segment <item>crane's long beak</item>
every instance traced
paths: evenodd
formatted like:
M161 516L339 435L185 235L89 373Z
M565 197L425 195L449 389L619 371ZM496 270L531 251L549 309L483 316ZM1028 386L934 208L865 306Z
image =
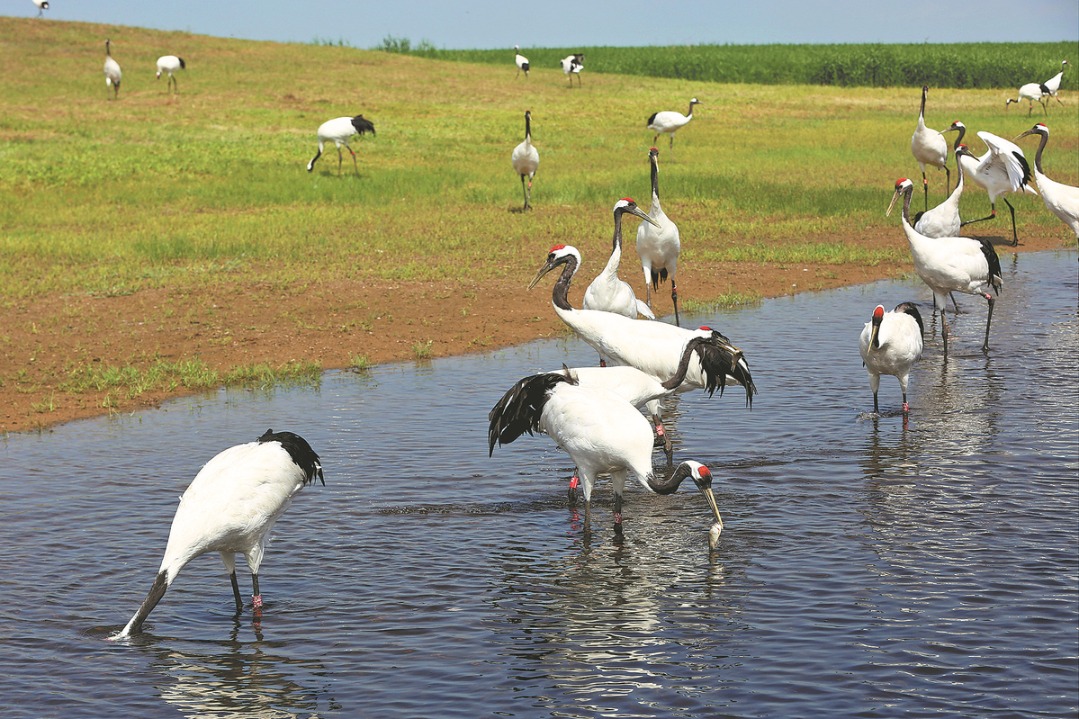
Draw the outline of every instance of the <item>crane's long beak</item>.
M629 211L636 216L658 228L660 227L659 223L654 220L650 217L642 210L638 207L634 207Z
M879 349L879 345L878 334L880 326L879 324L873 323L872 326L870 339L869 343L869 347L876 349Z
M549 261L541 267L533 279L528 285L529 290L535 286L543 276L552 270L556 265Z
M886 211L886 216L889 216L901 194L900 190L896 190L893 195L893 197Z
M1017 141L1022 138L1028 136L1035 133L1034 132L1033 130L1029 130L1025 132L1024 132L1016 137L1015 137L1013 141Z
M706 498L717 522L722 524L722 520L715 497L711 488L709 486L701 489L702 493Z

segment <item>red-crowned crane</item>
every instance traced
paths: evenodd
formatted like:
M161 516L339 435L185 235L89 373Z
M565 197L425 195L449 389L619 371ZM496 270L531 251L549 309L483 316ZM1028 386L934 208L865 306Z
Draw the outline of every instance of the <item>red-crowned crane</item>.
M159 58L156 63L157 70L155 78L159 80L162 74L167 74L167 85L169 90L175 89L178 94L178 82L175 77L175 73L186 68L186 62L180 57L173 55L166 55Z
M1038 101L1041 105L1043 109L1043 114L1047 115L1045 97L1049 94L1044 85L1039 83L1027 83L1019 88L1017 98L1008 98L1006 101L1006 110L1013 103L1017 104L1024 100L1028 101L1028 117L1032 114L1033 102Z
M622 513L623 493L627 476L632 475L648 490L658 494L670 494L676 491L684 479L690 478L706 498L715 519L709 535L709 544L713 549L722 529L722 520L711 488L712 476L707 467L699 462L685 461L679 464L669 476L658 476L652 466L652 431L648 422L634 406L624 399L607 391L580 386L574 378L563 373L542 373L523 378L513 385L489 412L489 454L493 454L494 447L512 442L526 432L542 431L572 458L583 481L583 491L586 504L585 527L590 532L591 493L598 475L609 474L612 480L614 499L614 529L616 541L621 541L623 520Z
M1056 99L1061 106L1064 106L1058 95L1063 74L1065 67L1069 64L1066 59L1061 62L1061 70L1055 75L1044 83L1043 84L1044 90L1047 91L1048 95Z
M49 9L49 3L45 0L31 0L38 9L38 13L37 17L43 17L43 10Z
M680 252L680 234L676 225L665 213L660 204L658 185L658 148L652 147L649 152L652 196L648 215L651 223L641 223L638 227L636 242L636 251L641 261L644 274L646 290L646 303L651 307L651 292L657 290L660 283L669 279L671 283L671 296L674 309L676 324L680 326L677 289L675 280Z
M701 328L685 343L678 366L670 378L661 379L631 366L623 365L608 367L588 367L566 368L564 364L562 372L571 373L580 385L593 389L609 391L623 398L639 409L644 409L653 421L657 440L661 441L669 464L673 458L671 440L662 422L660 411L661 400L675 393L681 387L695 352L705 377L705 388L710 397L727 377L720 378L717 372L723 368L721 363L715 360L726 351L725 340L721 335L707 328ZM574 489L576 484L572 483L570 489Z
M695 97L690 100L688 112L684 115L676 111L662 111L654 113L647 120L647 128L655 132L652 144L656 144L660 135L665 134L669 135L669 146L673 151L673 144L675 133L690 122L693 118L693 107L698 104L703 104Z
M581 83L581 78L580 74L583 69L584 63L584 53L574 53L564 58L560 61L563 72L569 80L570 87L573 87L573 76L576 75L578 80L578 87Z
M948 144L942 133L927 127L924 120L925 108L928 92L928 86L923 86L922 90L920 110L916 127L911 139L911 152L921 168L925 201L925 209L928 210L928 183L926 173L926 165L942 169L946 172L946 195L950 189L950 171L946 163L948 156ZM950 127L945 133L955 129Z
M617 201L613 207L614 227L611 255L604 269L587 288L582 303L584 309L612 312L634 319L640 314L650 319L655 319L655 315L645 303L637 299L631 286L617 276L622 254L622 216L627 213L640 218L647 223L654 222L636 204L632 198L625 197Z
M106 82L106 86L114 89L114 99L118 99L118 94L122 78L122 72L119 64L111 55L111 42L108 38L105 43L106 47L106 58L104 62L104 71Z
M1046 207L1066 224L1076 235L1079 242L1079 187L1070 186L1053 180L1045 175L1042 164L1042 156L1049 137L1049 129L1044 123L1037 123L1029 130L1018 136L1016 140L1036 133L1041 138L1035 157L1034 172L1038 188Z
M252 604L256 614L262 610L258 574L272 527L289 506L294 495L317 478L325 484L319 457L302 437L293 433L267 430L258 440L229 448L216 455L201 469L181 497L170 531L165 553L155 580L147 596L135 614L116 638L126 637L141 631L144 622L183 568L196 557L209 552L218 552L230 576L237 614L242 611L243 604L235 572L235 553L243 553L251 572L253 591Z
M511 163L514 170L520 177L524 199L523 211L531 210L530 196L534 176L537 170L540 159L538 151L532 143L531 132L531 115L529 110L524 113L525 125L525 133L524 140L515 147L511 155Z
M986 191L991 203L991 213L985 217L962 222L963 226L974 223L996 218L995 201L999 197L1004 201L1010 211L1013 233L1013 246L1018 245L1014 208L1003 194L1011 192L1039 193L1029 184L1032 176L1029 165L1021 149L1012 142L981 130L977 134L987 146L987 152L980 157L971 155L957 156L957 161L962 163L966 179ZM959 149L966 131L965 125L957 120L949 127L959 132L955 142L955 148Z
M930 238L918 232L911 226L909 213L913 184L908 178L901 178L895 182L895 189L888 213L901 196L903 199L902 226L909 243L916 273L929 287L940 310L945 358L948 350L948 331L946 313L948 291L955 291L982 296L988 302L988 313L982 350L989 351L989 334L995 299L990 290L999 293L1002 287L1001 267L996 251L988 240L963 237Z
M568 300L568 293L571 280L581 261L580 253L574 246L556 245L550 251L545 262L529 285L532 289L545 274L561 265L562 271L552 290L552 303L556 313L573 331L611 364L632 366L662 380L670 378L677 371L686 343L695 336L709 336L716 340L714 347L710 347L705 362L715 363L713 369L705 370L697 356L692 360L685 378L676 391L680 392L708 387L707 374L715 374L721 378L719 384L721 395L728 382L741 385L746 390L746 407L750 406L756 389L747 363L742 352L720 333L705 327L698 330L689 330L665 323L636 320L608 312L572 308Z
M371 132L372 136L376 134L374 125L361 114L354 117L340 117L329 120L321 124L317 130L318 150L316 154L307 165L307 171L312 172L316 162L323 154L325 143L333 141L339 156L339 176L341 173L343 158L341 151L342 144L349 151L353 159L355 172L358 176L358 166L355 153L349 145L348 140L354 135L362 135L367 132Z
M526 78L528 78L530 65L527 57L520 54L520 47L515 44L515 64L517 68L517 73L514 77L519 77L521 71L525 72Z
M923 351L924 324L915 304L905 302L896 306L892 312L886 312L881 304L874 309L870 322L866 322L860 336L860 353L868 374L874 402L874 413L879 413L878 393L881 374L895 376L899 381L902 393L902 409L905 416L909 411L907 393L910 370Z

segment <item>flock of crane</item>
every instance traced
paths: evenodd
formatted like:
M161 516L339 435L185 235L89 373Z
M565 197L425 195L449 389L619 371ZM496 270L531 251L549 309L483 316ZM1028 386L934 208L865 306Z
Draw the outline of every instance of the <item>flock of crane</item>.
M587 287L580 310L569 304L569 288L582 260L578 248L555 244L527 288L532 289L550 272L559 271L550 296L555 314L598 354L598 366L557 368L520 378L494 405L488 415L488 451L539 430L567 452L576 467L569 487L572 500L580 486L585 504L585 532L590 531L592 490L600 474L612 478L615 541L623 534L622 506L625 483L630 475L649 491L669 495L689 478L706 499L713 518L708 535L709 548L716 548L723 526L708 467L693 459L674 464L672 443L662 417L662 401L678 393L703 389L710 396L733 385L741 386L749 408L757 391L745 355L730 339L711 327L681 328L675 279L681 246L678 228L663 211L659 197L659 150L653 146L648 152L653 196L647 213L628 196L613 206L612 252L604 269ZM923 87L917 125L911 140L911 150L922 171L924 211L910 216L914 183L905 177L897 181L887 215L902 198L902 228L909 242L915 271L931 289L940 316L945 362L948 350L947 306L953 292L979 295L989 303L982 350L987 351L995 297L1002 285L999 259L989 240L959 236L961 226L994 218L996 200L1011 192L1036 192L1030 184L1033 176L1046 205L1079 235L1079 189L1054 182L1043 174L1042 158L1050 130L1040 122L1018 137L1040 136L1033 175L1020 147L985 131L976 133L989 150L977 158L962 141L967 128L957 120L945 132L959 133L950 149L942 133L927 127L924 119L929 87ZM254 612L261 611L258 574L271 527L300 489L323 478L319 457L302 436L269 430L256 441L225 449L203 467L181 498L158 573L147 597L117 638L136 634L183 567L199 554L218 552L228 570L238 614L244 608L235 573L235 553L243 553L251 570ZM904 420L909 412L907 393L910 370L923 351L924 324L917 306L907 301L888 311L878 304L860 335L859 345L873 395L874 412L879 412L878 392L881 375L894 375L901 384ZM330 119L318 128L318 152L306 167L311 172L329 141L336 143L341 171L343 144L357 161L348 139L374 130L374 124L360 116ZM622 224L626 214L640 219L635 240L647 292L643 302L618 274L622 253ZM531 111L524 112L525 138L511 153L511 163L522 184L525 211L531 208L531 187L540 159L531 137ZM992 209L987 217L962 222L957 205L968 180L987 191ZM685 115L672 111L657 112L646 120L655 142L668 133L672 150L675 132L691 121L696 97ZM651 307L652 291L670 279L675 323L657 320ZM946 170L946 200L930 210L926 165ZM105 79L117 98L122 75L106 39ZM562 60L566 76L580 78L584 56L578 52ZM186 64L174 55L158 60L158 74L172 75ZM1061 75L1039 86L1043 96L1056 97ZM528 78L530 63L515 46L515 67ZM651 455L658 445L666 455L666 470L654 468ZM950 188L949 154L955 155L958 174L955 190ZM1018 243L1013 207L1004 199L1012 215L1013 245Z

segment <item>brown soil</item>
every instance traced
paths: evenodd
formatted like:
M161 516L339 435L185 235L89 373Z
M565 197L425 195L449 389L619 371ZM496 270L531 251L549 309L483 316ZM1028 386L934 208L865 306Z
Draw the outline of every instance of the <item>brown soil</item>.
M0 432L39 430L60 423L116 411L132 412L184 394L184 390L143 394L135 398L107 396L105 392L69 393L60 388L72 368L96 362L104 365L147 365L157 357L172 361L197 357L217 370L263 362L275 366L291 361L318 362L324 369L346 368L355 356L364 356L373 364L416 359L415 345L430 342L430 356L437 357L491 350L566 332L550 307L550 277L532 292L524 290L528 277L467 287L457 282L372 285L360 282L321 283L295 291L274 286L227 285L195 290L148 290L117 297L51 296L22 301L0 313L0 335L7 345L0 371ZM681 299L731 293L770 297L868 282L909 272L911 267L810 265L806 266L708 264L680 267L679 286ZM1061 248L1060 236L1052 233L1025 237L1019 252ZM669 290L661 289L654 302L658 314L671 313ZM896 240L889 236L851 238L851 242L865 245ZM579 281L570 298L577 303L584 284ZM997 245L1002 256L1012 248Z

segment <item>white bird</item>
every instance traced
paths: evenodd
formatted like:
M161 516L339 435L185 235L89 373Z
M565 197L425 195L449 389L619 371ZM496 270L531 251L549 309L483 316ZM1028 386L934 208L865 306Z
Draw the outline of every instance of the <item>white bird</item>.
M672 460L672 442L662 422L660 411L660 401L678 391L684 380L695 352L705 375L705 388L711 396L719 386L720 379L716 373L718 366L709 359L710 346L722 352L723 340L711 330L700 330L697 335L690 338L684 345L678 367L670 378L661 379L628 365L605 367L579 367L570 369L563 366L562 372L571 374L580 385L592 389L605 390L623 398L635 407L646 410L653 422L657 440L661 440L669 465ZM571 481L571 490L576 488L576 483Z
M1034 101L1038 101L1041 105L1043 109L1043 114L1047 115L1047 112L1044 98L1048 93L1043 84L1037 83L1026 83L1018 89L1018 97L1014 99L1009 97L1006 101L1006 110L1013 103L1019 103L1023 100L1028 101L1028 117L1031 115Z
M962 163L966 179L985 190L991 202L991 213L986 217L964 221L962 226L996 218L995 201L1000 196L1010 211L1013 233L1013 246L1018 245L1014 208L1002 194L1021 191L1032 194L1038 194L1030 184L1032 176L1028 163L1021 149L1012 142L981 130L977 134L987 146L987 152L980 157L969 155L957 157L957 161ZM966 131L965 125L959 120L953 122L951 128L960 132L955 141L956 149L960 146Z
M530 111L526 111L524 116L525 120L525 133L524 140L515 147L511 155L511 162L515 172L520 176L524 198L523 210L531 210L530 198L532 183L540 161L538 150L532 143L531 134L531 118Z
M924 324L916 306L911 303L901 303L891 312L886 312L881 304L874 309L871 320L865 324L860 336L860 353L868 374L874 402L874 412L879 414L878 393L881 374L896 376L901 386L904 415L909 412L907 393L910 370L923 351Z
M528 58L520 54L520 49L518 45L515 45L515 62L517 69L517 73L514 77L519 77L521 71L523 70L527 79L529 72L529 63Z
M114 88L114 99L118 99L118 94L122 77L122 72L120 66L111 56L111 43L108 38L106 41L106 58L104 64L104 72L106 80L106 86Z
M167 55L159 58L156 63L157 70L155 78L159 80L163 73L167 74L168 78L167 83L169 90L174 89L178 94L178 82L173 74L186 68L186 62L180 57L173 55Z
M953 291L982 296L988 302L988 312L982 351L989 350L989 334L995 299L990 290L999 293L1002 287L1001 266L996 252L989 240L963 237L928 238L911 227L909 213L913 184L908 178L901 178L895 182L895 191L887 212L888 215L898 199L902 196L904 201L901 224L910 246L915 271L934 293L934 298L940 310L945 358L948 347L946 311L947 293Z
M650 319L655 319L655 315L644 302L637 299L631 286L618 276L618 271L622 254L622 216L626 213L636 216L647 222L654 222L636 204L633 199L627 197L617 201L613 208L614 226L611 255L604 269L587 288L583 298L582 305L585 309L612 312L634 319L640 314Z
M584 53L576 53L567 56L560 61L564 73L569 80L569 83L572 88L572 83L573 75L576 74L579 87L581 83L580 71L582 71L584 63Z
M243 605L235 572L235 553L243 553L252 574L253 608L258 613L262 606L258 574L272 527L289 506L293 495L317 478L325 485L319 457L303 438L293 433L268 430L257 441L234 446L216 455L201 469L183 494L172 523L164 556L154 583L139 609L116 638L126 637L141 631L143 623L185 566L196 557L209 552L218 552L230 576L237 612L242 611Z
M49 9L49 3L45 0L32 0L32 1L39 11L37 17L43 17L43 10Z
M691 330L660 322L646 322L632 319L610 312L572 308L568 300L568 292L571 281L581 262L581 255L575 247L559 244L551 248L546 261L529 285L532 289L545 274L562 265L562 271L552 290L552 304L557 315L583 340L614 365L629 365L658 378L667 379L676 373L686 343L695 336L706 336L716 340L715 346L709 348L705 362L715 363L712 369L705 371L700 360L694 359L678 392L708 387L707 374L714 374L720 377L719 385L721 393L728 382L739 384L746 389L746 403L749 407L756 389L743 353L721 334L707 327Z
M1037 123L1029 130L1021 134L1017 139L1034 134L1040 135L1040 142L1035 156L1034 171L1037 184L1045 206L1066 224L1076 235L1079 242L1079 188L1054 181L1045 175L1042 164L1042 155L1049 137L1049 128L1042 123Z
M1066 59L1061 62L1061 71L1043 83L1044 91L1047 91L1048 95L1056 99L1063 107L1063 104L1058 95L1064 69L1068 65L1068 61Z
M340 117L329 120L321 124L317 130L318 150L316 154L307 165L307 171L312 172L316 162L323 153L325 143L333 140L339 156L339 176L341 173L343 158L341 151L342 144L349 151L354 162L354 168L357 175L359 174L355 153L349 145L348 140L354 135L361 135L367 132L376 135L374 124L361 115L353 117Z
M652 147L649 152L652 194L651 205L648 212L651 223L642 223L638 226L636 242L636 251L641 261L644 274L646 290L646 303L651 307L651 294L653 289L657 290L660 283L670 279L671 285L671 296L674 308L676 324L680 326L677 289L675 279L680 251L680 235L676 224L670 220L661 207L658 188L658 148Z
M690 99L688 113L684 115L676 111L662 111L654 113L647 119L647 128L655 132L655 136L651 144L655 145L660 134L669 134L669 146L672 150L675 132L688 124L693 118L693 106L702 103L695 97Z
M572 458L581 476L586 507L586 531L589 531L591 494L598 474L610 474L614 496L614 531L618 542L621 538L623 493L627 476L632 475L649 491L659 494L670 494L676 491L684 479L691 478L706 498L715 518L710 538L711 547L722 528L722 521L711 487L712 475L706 466L694 461L684 461L667 477L657 476L652 465L652 432L648 422L639 411L624 399L604 390L584 388L562 373L543 373L526 377L514 384L494 406L489 414L489 454L493 454L494 444L508 444L526 432L531 434L538 429L547 435Z
M948 156L948 144L942 133L927 127L924 118L928 87L923 85L920 109L917 125L911 139L911 151L921 169L925 199L925 209L928 210L928 183L926 173L926 164L946 171L946 195L950 188L950 171L946 163ZM955 128L950 128L944 132L951 131Z

